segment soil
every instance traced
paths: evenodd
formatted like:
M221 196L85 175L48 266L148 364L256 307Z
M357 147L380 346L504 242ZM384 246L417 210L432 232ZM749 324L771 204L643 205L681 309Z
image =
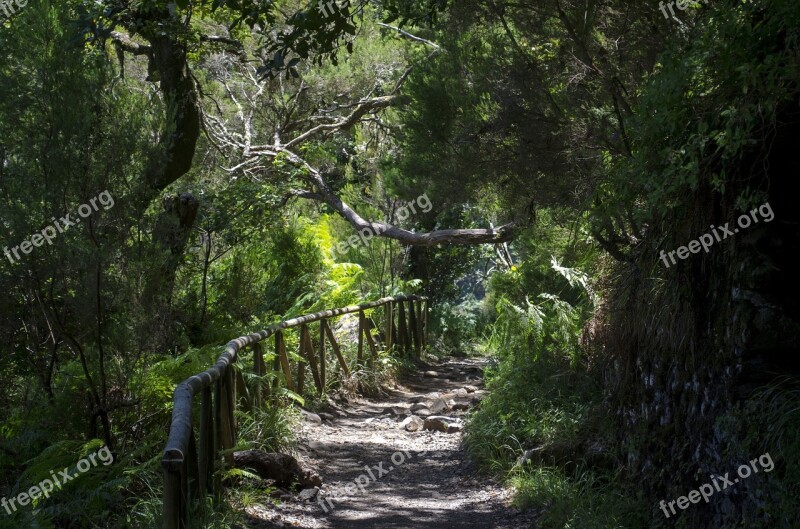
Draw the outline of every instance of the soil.
M318 416L306 414L299 436L298 460L322 475L323 487L283 494L278 505L255 505L247 508L248 526L254 529L286 527L334 529L520 529L534 526L535 512L522 512L510 505L511 491L478 472L468 458L462 442L463 431L458 431L469 414L465 407L474 408L485 395L482 377L482 361L470 359L450 359L440 365L430 365L407 377L379 398L342 399L323 414L321 424L317 424ZM444 429L451 423L451 433L430 430L408 431L401 424L411 407L422 403L433 416L447 417L437 424Z

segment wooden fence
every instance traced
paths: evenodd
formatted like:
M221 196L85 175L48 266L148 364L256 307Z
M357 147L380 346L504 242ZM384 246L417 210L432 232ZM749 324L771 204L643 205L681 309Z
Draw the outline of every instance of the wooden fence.
M348 376L352 368L346 362L329 324L329 319L358 312L358 345L356 363L362 364L367 353L367 363L377 356L379 344L372 332L375 327L364 311L382 307L384 312L383 348L419 358L425 345L429 306L427 298L416 296L396 296L360 305L328 310L283 321L257 333L231 340L213 367L182 382L174 391L174 406L169 436L162 461L165 474L164 493L164 529L187 529L189 521L189 507L192 501L210 494L218 500L221 487L218 471L232 464L232 449L236 444L237 430L234 412L238 403L247 411L262 404L264 396L261 389L248 393L241 371L232 368L243 348L251 347L253 354L253 372L264 376L270 368L276 373L275 384L282 380L288 389L303 394L306 369L310 370L315 385L320 392L328 383L326 341L336 357L341 373ZM294 373L282 330L300 327L299 356L305 361L297 363ZM263 348L269 337L274 337L275 360L269 368L264 362ZM201 396L199 428L195 429L192 414L194 396ZM317 347L313 342L310 325L319 321ZM277 387L266 387L264 391L273 390ZM224 458L220 453L228 450Z

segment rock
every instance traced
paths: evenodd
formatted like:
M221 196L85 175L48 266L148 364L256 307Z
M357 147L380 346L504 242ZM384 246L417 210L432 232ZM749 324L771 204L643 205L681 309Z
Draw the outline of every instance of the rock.
M466 395L471 392L465 387L466 388L460 388L454 391L453 394L457 396L466 396Z
M329 422L334 420L335 416L331 414L327 413L321 413L317 414L321 419Z
M422 375L426 378L436 378L440 375L435 371L427 371Z
M444 433L448 433L449 427L458 423L458 419L452 417L442 416L431 416L427 418L423 422L424 429L434 431L439 431ZM459 429L460 431L460 424Z
M438 431L446 433L448 429L448 424L443 420L439 418L435 418L429 417L424 420L423 426L425 430Z
M321 486L323 481L314 471L304 467L291 455L265 452L257 450L234 452L234 467L254 471L260 478L273 480L277 486L289 486L296 482L302 486L308 487Z
M304 501L309 501L315 498L318 494L320 489L317 487L312 488L308 488L301 491L297 496L299 500Z
M404 420L400 425L407 431L412 432L420 430L424 427L424 422L419 416L412 415Z
M478 404L486 397L485 393L475 393L472 398L472 403L477 405Z
M441 415L437 415L435 416L431 416L428 418L435 420L442 420L449 423L455 423L460 422L460 420L454 417L447 416Z
M454 409L454 407L456 404L456 402L452 399L448 400L446 402L447 409Z
M410 415L409 408L401 407L388 407L383 410L382 414L387 414L398 417L406 417ZM413 412L413 406L412 409Z
M429 409L425 408L418 410L415 413L416 416L423 418L429 417L432 413Z
M441 398L437 398L427 407L434 413L440 413L448 409L447 403Z
M449 433L447 434L460 432L462 429L462 425L458 424L449 424L447 427L447 431L445 432Z
M466 385L463 389L464 389L466 393L475 393L478 389L474 386L470 385Z
M426 400L426 396L415 396L407 400L411 403L413 404L420 403ZM413 412L413 408L412 406L412 410Z
M409 410L413 413L420 410L429 408L428 407L428 405L424 403L420 402L419 403L413 404Z
M457 411L466 411L470 409L471 405L467 402L459 401L452 406L452 410Z
M322 420L320 415L301 409L301 413L305 421L320 425L322 424Z

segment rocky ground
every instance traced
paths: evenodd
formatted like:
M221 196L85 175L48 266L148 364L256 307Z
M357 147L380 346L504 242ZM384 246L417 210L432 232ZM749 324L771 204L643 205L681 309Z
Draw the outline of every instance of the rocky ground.
M381 398L343 401L320 415L306 413L300 435L299 460L318 472L324 481L322 486L284 495L279 505L258 505L247 508L249 527L261 529L280 527L336 529L520 529L533 526L533 512L523 513L509 506L510 491L478 474L462 448L462 431L465 416L484 396L481 363L475 360L453 359L441 365L429 367L404 379L400 385Z

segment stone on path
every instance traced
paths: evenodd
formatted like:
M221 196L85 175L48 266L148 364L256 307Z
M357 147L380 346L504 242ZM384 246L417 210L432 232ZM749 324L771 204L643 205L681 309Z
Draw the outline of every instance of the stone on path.
M424 421L420 417L413 415L403 421L400 426L404 428L406 431L413 432L418 431L424 427Z
M316 497L320 490L317 486L312 488L308 488L303 490L299 493L297 497L302 501L309 501Z
M428 408L434 413L440 413L449 409L447 404L442 398L436 398L431 404Z
M320 425L322 424L322 420L320 415L301 409L301 413L304 419L309 422Z
M425 430L438 431L444 433L454 433L461 430L461 426L456 418L444 416L432 416L425 419L423 425ZM450 428L453 426L457 426L457 428Z

